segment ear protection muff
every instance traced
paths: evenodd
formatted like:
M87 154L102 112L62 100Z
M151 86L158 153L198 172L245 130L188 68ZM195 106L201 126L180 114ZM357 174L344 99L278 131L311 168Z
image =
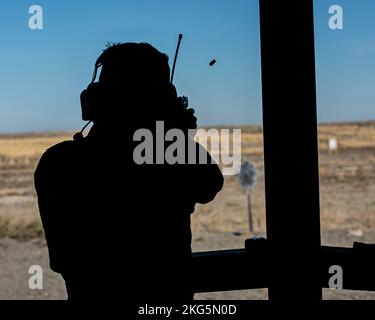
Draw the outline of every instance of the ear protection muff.
M102 104L103 98L103 90L101 86L98 82L95 82L98 69L102 65L101 61L101 57L99 57L95 64L95 68L93 73L92 80L86 89L81 92L80 98L82 115L82 119L85 121L92 121L96 119L100 105Z
M83 121L95 121L103 101L103 89L101 85L97 82L91 82L85 90L83 90L80 96L82 116Z
M97 114L98 106L102 100L102 91L101 87L99 83L95 82L98 69L102 64L101 61L101 55L96 61L91 83L90 83L86 89L81 92L80 96L81 110L82 114L82 118L84 121L88 121L84 126L81 131L73 135L73 140L77 142L83 141L83 133L86 127L96 118Z
M100 111L103 107L105 100L105 91L101 83L95 82L98 70L102 66L103 54L96 60L95 67L91 81L87 88L80 93L80 98L82 117L83 121L94 121L99 117ZM188 106L188 102L187 97L178 97L176 88L171 81L167 87L160 90L162 92L162 101L169 101L173 109L186 109Z

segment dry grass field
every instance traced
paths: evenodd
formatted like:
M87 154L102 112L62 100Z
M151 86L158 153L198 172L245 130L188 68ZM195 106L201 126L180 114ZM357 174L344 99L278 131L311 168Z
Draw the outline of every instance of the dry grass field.
M0 259L6 266L0 269L0 289L0 299L23 299L66 298L62 282L54 273L48 272L45 280L46 288L43 292L31 292L26 285L28 267L32 264L40 264L48 268L48 258L39 217L35 192L33 186L33 172L42 153L50 146L61 141L72 138L70 133L47 133L41 134L0 135ZM323 244L351 246L354 240L375 242L375 122L361 123L323 124L319 126L320 176L322 235ZM226 176L223 190L214 201L206 205L198 205L192 218L193 242L193 250L211 250L243 246L244 240L249 237L245 198L245 192L239 184L236 176ZM252 191L252 202L255 224L255 235L265 235L265 211L262 132L261 127L249 126L242 128L242 156L253 162L258 170L258 182ZM256 290L231 293L215 293L198 295L203 299L227 298L248 299L266 299L266 290ZM324 297L349 299L364 298L375 298L375 294L352 292L333 293L327 290ZM328 140L334 136L338 142L338 152L328 155Z

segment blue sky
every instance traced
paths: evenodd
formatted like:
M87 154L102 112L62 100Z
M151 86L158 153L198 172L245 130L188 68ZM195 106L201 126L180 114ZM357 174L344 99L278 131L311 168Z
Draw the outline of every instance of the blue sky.
M79 96L81 91L90 81L94 62L108 41L121 41L148 42L169 55L172 62L178 33L182 32L184 36L174 82L180 94L188 95L191 106L196 109L200 125L231 124L261 124L261 91L258 0L192 0L188 1L168 0L140 0L74 1L36 0L32 2L23 0L12 1L6 0L2 5L1 31L0 122L0 132L60 130L73 130L81 127ZM371 16L375 10L375 2L371 0L356 1L352 0L315 0L315 7L318 113L319 122L375 119L375 89L375 19ZM328 28L328 8L333 4L340 4L344 10L344 30L333 31ZM34 4L41 5L44 11L44 29L37 31L28 29L28 8ZM212 68L208 64L213 57L218 61Z

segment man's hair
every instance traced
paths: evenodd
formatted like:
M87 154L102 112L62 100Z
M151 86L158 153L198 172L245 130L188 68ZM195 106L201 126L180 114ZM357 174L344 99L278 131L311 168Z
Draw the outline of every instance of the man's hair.
M169 84L170 72L168 61L168 56L147 43L109 43L106 48L98 59L96 64L103 67L102 68L98 82L108 83L112 86L135 85L140 85L144 87Z

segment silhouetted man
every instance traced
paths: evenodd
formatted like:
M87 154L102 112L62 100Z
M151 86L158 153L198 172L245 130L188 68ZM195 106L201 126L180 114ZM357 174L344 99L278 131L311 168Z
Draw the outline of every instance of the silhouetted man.
M183 108L174 88L170 83L170 73L167 56L146 43L111 44L97 60L92 83L81 93L82 115L84 120L92 120L94 124L87 137L76 135L74 140L60 143L47 150L42 157L35 173L35 181L41 217L48 246L51 268L62 275L66 283L69 300L104 299L121 299L125 297L136 300L158 301L170 301L192 299L193 295L190 278L191 248L190 216L193 212L196 203L208 203L222 187L223 179L221 172L208 154L208 164L167 164L157 164L155 147L152 154L153 163L137 164L134 158L134 150L141 142L134 139L134 133L141 128L146 128L155 135L156 121L162 121L166 129L177 128L182 130L187 141L193 139L187 130L196 128L196 120L191 109ZM94 83L99 66L101 69L99 81ZM202 152L202 146L195 144L196 149ZM165 149L173 142L165 142ZM153 148L158 143L154 139Z

